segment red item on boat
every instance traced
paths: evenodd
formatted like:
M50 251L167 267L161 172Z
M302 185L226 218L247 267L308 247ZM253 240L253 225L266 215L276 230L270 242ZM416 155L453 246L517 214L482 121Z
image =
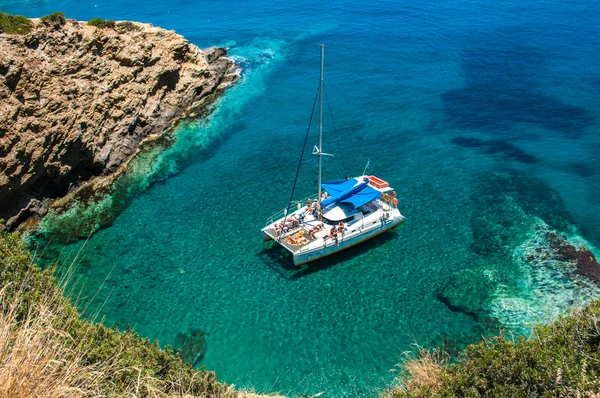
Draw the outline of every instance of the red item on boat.
M375 176L369 176L369 181L370 185L375 186L373 187L378 188L380 189L385 188L389 186L389 183Z

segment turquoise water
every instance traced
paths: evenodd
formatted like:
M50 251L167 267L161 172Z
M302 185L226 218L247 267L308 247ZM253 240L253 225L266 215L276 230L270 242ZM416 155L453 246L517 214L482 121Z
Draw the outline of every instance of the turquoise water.
M201 328L208 333L205 356L199 364L217 372L218 379L261 392L339 396L374 396L393 381L402 353L419 344L457 349L501 328L527 335L529 323L554 319L561 311L600 296L598 289L575 275L569 267L549 260L532 265L523 259L542 245L544 233L555 230L595 250L600 244L600 175L598 169L600 98L600 6L591 1L437 1L383 2L334 1L327 5L317 2L67 1L0 2L3 11L35 17L61 10L69 17L85 20L95 17L138 20L175 30L199 46L225 45L242 67L243 78L220 100L210 120L190 122L179 130L175 144L163 154L148 149L110 197L87 213L94 223L95 212L122 210L109 228L100 229L84 246L76 274L83 299L95 297L87 312L104 317L107 323L134 327L140 334L173 345L178 334ZM258 233L267 217L286 204L318 80L318 42L326 42L326 88L336 128L328 122L324 150L338 155L326 164L326 178L360 173L369 158L371 172L391 182L398 192L405 225L373 241L297 273L272 260ZM301 171L298 198L312 193L316 184L315 160L309 157ZM45 227L52 235L80 224L81 210L62 218L49 218ZM70 259L85 243L50 245L43 257Z

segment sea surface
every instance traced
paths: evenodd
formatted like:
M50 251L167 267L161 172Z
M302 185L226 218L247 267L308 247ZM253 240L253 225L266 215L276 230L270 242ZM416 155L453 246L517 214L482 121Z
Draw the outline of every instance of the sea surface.
M219 379L242 388L293 395L322 393L326 397L374 397L394 381L404 354L425 345L455 350L501 330L528 335L531 323L551 321L564 311L600 296L600 290L553 260L526 261L554 230L576 245L590 247L597 255L600 239L600 3L589 0L518 0L296 1L83 0L1 1L0 10L36 18L58 10L79 21L94 18L141 21L177 31L199 47L227 46L243 76L218 102L210 118L182 124L169 150L149 150L136 161L113 195L92 207L44 221L48 236L67 232L85 218L93 230L98 212L113 212L114 222L88 238L65 244L58 238L39 246L36 255L69 263L77 252L73 287L87 316L123 328L130 325L142 335L170 346L198 330L206 331L206 355L196 364L215 371ZM302 270L289 269L261 240L260 230L269 216L287 204L318 84L320 43L325 43L325 135L323 150L336 156L326 158L325 179L361 174L370 158L369 172L389 181L398 192L405 225L370 242ZM308 153L301 167L296 199L316 192L316 159ZM313 128L307 152L318 142Z

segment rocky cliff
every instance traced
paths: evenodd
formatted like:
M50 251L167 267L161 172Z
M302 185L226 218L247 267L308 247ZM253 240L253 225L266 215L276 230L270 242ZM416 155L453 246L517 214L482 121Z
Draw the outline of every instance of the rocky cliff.
M71 20L63 24L33 20L33 30L25 35L0 34L0 218L6 218L8 227L15 226L34 214L45 213L44 199L61 197L76 186L96 176L111 174L134 153L144 138L165 132L179 119L202 112L230 84L238 77L231 61L225 58L226 50L221 48L199 49L174 32L144 24L125 22L102 28Z

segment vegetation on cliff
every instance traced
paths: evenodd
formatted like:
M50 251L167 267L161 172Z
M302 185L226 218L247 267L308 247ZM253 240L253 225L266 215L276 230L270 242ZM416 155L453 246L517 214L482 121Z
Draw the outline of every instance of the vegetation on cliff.
M0 33L15 34L24 34L28 33L32 30L33 26L31 20L23 16L7 14L3 12L0 12Z
M78 312L63 295L53 276L53 269L49 268L42 271L37 268L30 253L26 251L18 235L0 231L0 364L0 396L22 397L37 396L155 396L196 396L229 397L247 395L218 382L214 373L203 370L197 370L182 362L181 357L170 349L160 349L158 345L140 337L132 329L121 332L98 323L93 324L80 318Z
M88 21L88 25L93 26L99 28L111 28L115 26L116 22L113 20L107 20L96 18Z
M408 359L403 365L404 370L397 386L383 394L387 398L437 396L479 397L483 396L504 397L556 397L560 396L597 397L600 391L600 301L595 301L584 308L575 310L549 325L537 325L529 339L500 336L484 340L478 344L469 346L459 357L456 363L450 364L448 355L439 350L422 350L418 358Z
M120 30L125 31L141 31L142 27L138 24L128 21L121 21L123 22L118 22L116 25Z
M63 25L66 23L66 19L63 12L55 12L49 15L43 16L39 19L43 22L48 23L54 25Z

